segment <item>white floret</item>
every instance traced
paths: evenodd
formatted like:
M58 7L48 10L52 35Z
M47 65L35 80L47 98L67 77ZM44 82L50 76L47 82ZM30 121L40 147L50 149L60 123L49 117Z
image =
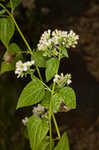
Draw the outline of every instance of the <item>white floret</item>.
M22 118L22 123L26 126L27 121L28 123L28 118L26 116L23 120Z
M57 73L54 77L53 82L57 82L60 77Z
M72 82L69 78L67 81L67 85L70 85Z

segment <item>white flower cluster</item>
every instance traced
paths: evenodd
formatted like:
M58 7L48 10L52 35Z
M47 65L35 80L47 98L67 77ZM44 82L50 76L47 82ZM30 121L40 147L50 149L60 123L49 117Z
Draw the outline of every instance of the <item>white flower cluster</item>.
M26 116L23 120L22 118L22 123L23 123L25 127L27 122L28 122L28 118Z
M63 31L59 30L55 29L57 30L54 30L52 33L51 30L45 31L42 35L38 45L38 50L40 50L44 51L44 56L49 56L47 57L54 56L58 56L60 49L57 48L60 46L64 48L68 48L72 47L75 48L78 43L77 41L79 38L79 36L75 34L72 30L68 33L66 32L68 31Z
M72 29L68 34L67 31L56 30L52 32L52 38L55 44L58 45L60 44L67 48L73 47L74 49L78 43L77 41L79 38L79 36L74 33Z
M51 34L51 30L47 30L49 31L45 31L42 35L38 45L38 49L40 50L44 50L45 49L49 46L51 45L51 38L50 40Z
M56 74L53 80L53 82L56 82L57 84L66 85L64 84L70 85L72 83L71 78L71 74L67 74L64 76L62 72L61 75Z
M37 107L34 107L32 113L33 111L33 115L43 117L47 117L48 114L46 110L48 109L46 108L40 104L38 104Z
M24 63L20 60L16 63L16 67L15 74L19 75L17 77L17 78L22 77L23 77L29 68L33 65L34 65L34 60L30 61L28 61Z

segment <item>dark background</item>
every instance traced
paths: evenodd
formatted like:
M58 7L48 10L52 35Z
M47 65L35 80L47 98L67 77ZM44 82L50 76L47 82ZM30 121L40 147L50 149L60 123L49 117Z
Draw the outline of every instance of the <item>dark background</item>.
M67 130L69 137L71 150L88 150L86 149L95 150L99 150L99 88L99 0L53 0L22 0L22 2L17 8L15 12L15 17L21 29L29 43L32 48L34 48L38 42L40 36L45 30L50 29L55 30L53 29L69 30L73 29L80 37L79 43L77 48L69 50L70 59L62 59L59 72L68 73L72 73L72 86L76 92L77 102L77 109L66 113L57 114L56 116L60 129L61 133ZM0 150L29 150L28 140L24 137L25 129L20 120L31 114L31 108L24 108L16 111L16 106L18 99L18 97L22 89L29 80L28 78L24 79L17 79L13 72L8 73L0 74ZM24 49L24 43L21 39L18 33L16 31L14 38L19 45ZM4 49L2 43L0 43L0 60L1 62ZM55 135L55 131L53 127L53 135Z

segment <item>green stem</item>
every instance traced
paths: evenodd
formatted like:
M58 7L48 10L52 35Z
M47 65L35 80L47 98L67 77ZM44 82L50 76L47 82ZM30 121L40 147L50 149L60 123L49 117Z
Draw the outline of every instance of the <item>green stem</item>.
M52 89L50 102L49 111L49 126L50 140L50 150L52 150L52 132L51 121L51 117L52 115L55 126L58 136L59 140L60 138L60 134L58 126L53 112L53 104L52 97L54 93L55 88L55 84L57 83L53 82L53 86ZM59 63L60 61L60 54L58 60L59 58ZM58 71L58 69L56 72L57 75Z
M57 132L58 138L59 140L61 136L60 133L57 123L55 117L54 113L52 113L52 116L56 130Z
M61 136L60 133L59 128L56 121L54 113L52 111L52 116L53 120L56 130L59 140ZM54 90L55 86L56 83L54 82L53 94L54 94ZM59 54L59 59L58 57L60 63L60 52ZM56 72L57 75L58 71L58 69Z
M50 141L50 150L52 150L52 132L51 119L52 106L51 101L50 101L49 114L49 129Z
M5 6L3 6L0 2L0 6L4 9L5 9L5 10L11 18L13 21L18 31L26 45L31 54L32 54L32 50L24 36L19 27L17 23L16 22L16 21L11 13L7 10Z
M54 81L51 93L51 96L49 110L49 126L50 140L50 150L52 150L52 132L51 119L52 113L53 109L52 111L53 107L52 109L53 104L52 101L52 97L54 93L55 86L55 82Z
M43 82L43 80L39 69L37 65L36 64L36 69L38 74L41 81Z
M52 91L42 80L41 82L48 90L49 91L51 92Z
M28 51L19 51L21 52L16 52L19 54L32 54Z

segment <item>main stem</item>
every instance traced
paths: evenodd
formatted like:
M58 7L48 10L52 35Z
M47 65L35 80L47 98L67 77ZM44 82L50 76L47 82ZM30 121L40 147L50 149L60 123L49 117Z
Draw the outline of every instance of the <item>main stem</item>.
M53 86L52 89L50 102L49 111L49 129L50 133L49 131L50 135L50 150L52 150L52 133L51 120L51 116L52 116L56 130L58 137L59 140L61 136L60 137L60 132L55 118L53 111L53 104L52 97L54 93L55 87L55 82L53 82ZM59 58L59 63L60 61L60 54L58 60ZM57 69L56 73L57 75L58 71Z
M52 150L52 129L51 122L52 110L53 112L52 108L53 104L52 101L52 97L54 93L55 86L55 82L54 81L51 93L51 96L49 110L49 126L50 140L50 150Z

